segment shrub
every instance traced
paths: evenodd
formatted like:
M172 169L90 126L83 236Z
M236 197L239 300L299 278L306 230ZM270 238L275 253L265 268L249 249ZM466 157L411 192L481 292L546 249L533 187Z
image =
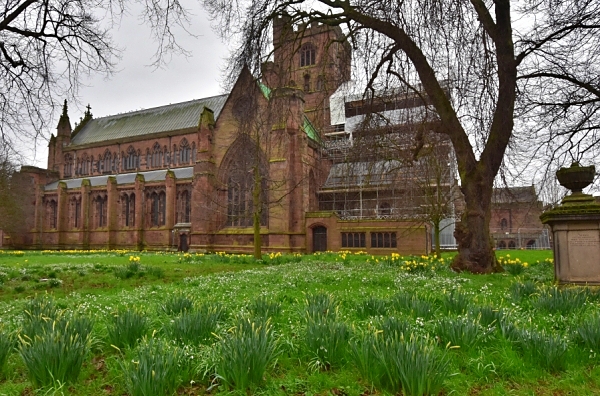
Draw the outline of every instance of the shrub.
M261 384L268 365L274 361L278 353L278 348L269 319L261 325L247 319L241 319L228 335L220 342L220 359L217 365L217 375L224 383L233 388L244 390L252 386L257 386Z
M372 384L379 388L385 389L393 393L400 393L409 396L431 395L438 394L442 387L444 381L449 373L449 361L444 353L438 351L433 343L427 340L420 340L413 336L407 340L403 337L382 337L376 333L372 333L363 337L360 341L351 343L351 354L354 362L362 376Z
M360 302L357 307L357 315L361 318L366 318L372 316L384 316L387 312L387 302L384 300L372 296Z
M535 306L538 308L549 312L558 313L565 315L571 313L584 307L588 296L585 293L573 288L569 289L560 289L556 287L552 287L547 292L540 295L535 302Z
M600 315L597 313L592 317L578 325L576 330L579 341L587 348L592 350L596 352L600 352Z
M91 340L90 334L93 324L87 317L73 317L69 319L60 318L51 322L51 326L42 326L33 338L25 334L19 337L20 343L19 352L27 369L31 382L38 387L51 386L67 383L74 383L79 375L84 360L89 352Z
M258 317L266 318L273 317L279 314L281 310L281 303L268 300L265 296L260 296L255 300L249 304L248 309L252 314L253 316Z
M309 317L307 324L306 335L306 346L310 354L313 356L315 369L322 367L327 368L338 365L344 362L347 352L348 341L350 334L349 328L345 323L324 317L317 316L316 318Z
M306 297L306 310L308 318L316 319L322 317L335 317L337 314L337 305L335 299L331 294L325 293L319 293L317 294L308 294Z
M558 335L548 334L544 331L540 332L535 331L522 330L518 334L516 343L524 358L528 360L531 364L536 364L552 372L560 371L566 369L566 355L568 350L568 346L566 341Z
M148 320L144 314L134 309L129 309L125 310L120 310L112 317L112 324L107 327L109 343L119 348L128 347L132 347L147 333L149 326Z
M209 343L212 337L212 333L216 331L219 322L224 315L224 311L220 305L202 305L197 311L189 312L185 312L180 316L175 318L169 331L170 335L175 339L185 344L191 344L196 345Z
M449 294L447 294L444 303L445 308L451 313L458 314L462 314L466 313L468 309L472 304L471 300L467 296L467 295L459 291L453 291Z
M135 396L162 395L173 395L182 382L181 371L182 359L180 350L164 341L153 339L142 342L136 351L133 358L120 361L120 365L124 376L126 385L130 395Z
M168 297L167 297L164 303L161 307L162 311L169 315L177 315L192 310L194 303L193 299L188 296L179 293Z

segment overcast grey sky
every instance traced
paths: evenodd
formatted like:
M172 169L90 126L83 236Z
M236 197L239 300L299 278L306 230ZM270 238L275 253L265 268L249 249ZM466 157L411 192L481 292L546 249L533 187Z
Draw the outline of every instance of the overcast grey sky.
M198 37L194 38L183 32L177 36L182 46L191 53L191 57L174 56L164 69L155 69L149 66L157 45L151 40L149 28L141 24L134 10L124 17L119 28L112 31L114 42L118 47L123 48L122 58L117 66L118 72L108 80L99 75L82 82L86 85L79 92L80 105L69 103L69 114L72 125L82 116L86 104L90 104L95 118L216 95L223 93L221 81L221 71L229 52L228 44L223 42L215 35L205 14L198 2L192 1L187 3L193 16L190 32ZM34 151L33 141L26 151L26 163L46 168L48 151L47 140L40 139ZM54 127L43 136L48 139L51 133L57 133ZM58 120L58 110L54 120Z

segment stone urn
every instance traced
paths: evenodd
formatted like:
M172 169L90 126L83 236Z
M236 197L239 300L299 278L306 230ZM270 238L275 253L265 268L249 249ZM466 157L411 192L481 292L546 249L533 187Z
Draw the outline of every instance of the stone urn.
M561 168L555 173L560 184L564 187L571 190L573 194L582 193L582 190L594 181L595 173L595 168L593 165L585 167L581 167L578 162L573 162L570 168Z

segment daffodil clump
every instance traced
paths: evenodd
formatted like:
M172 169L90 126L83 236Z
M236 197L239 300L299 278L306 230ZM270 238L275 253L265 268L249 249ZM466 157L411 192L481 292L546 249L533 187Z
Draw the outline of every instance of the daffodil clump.
M0 250L0 255L13 256L17 257L21 257L25 254L23 251L13 250Z
M132 263L140 263L140 259L141 260L139 256L135 256L131 255L129 257L129 262Z
M527 262L523 262L518 258L511 258L509 254L505 255L507 256L502 256L498 258L499 262L506 271L513 275L517 275L522 273L529 265Z

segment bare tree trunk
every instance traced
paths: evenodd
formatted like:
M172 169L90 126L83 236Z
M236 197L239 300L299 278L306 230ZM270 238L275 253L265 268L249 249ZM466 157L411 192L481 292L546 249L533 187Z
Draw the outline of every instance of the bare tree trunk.
M483 177L478 177L476 181L471 179L469 183L464 183L462 190L465 198L466 208L460 221L456 226L454 235L458 244L458 255L453 259L452 268L459 271L469 271L473 273L483 273L498 272L502 270L496 258L489 229L491 214L491 198L493 187L492 181L485 181Z
M440 236L440 221L441 220L437 219L433 222L434 230L434 237L435 249L435 253L438 258L441 257Z

